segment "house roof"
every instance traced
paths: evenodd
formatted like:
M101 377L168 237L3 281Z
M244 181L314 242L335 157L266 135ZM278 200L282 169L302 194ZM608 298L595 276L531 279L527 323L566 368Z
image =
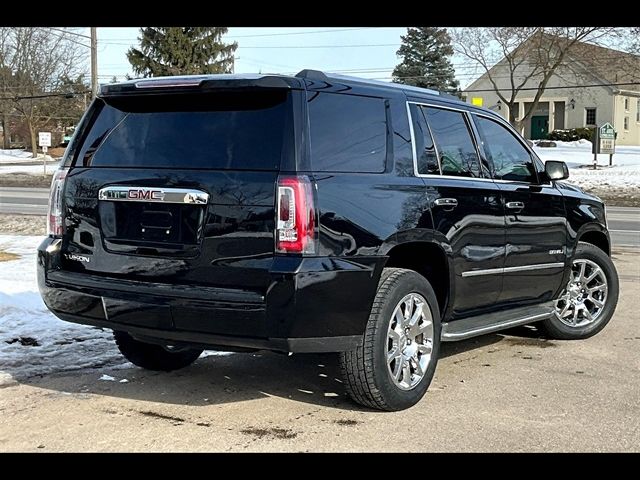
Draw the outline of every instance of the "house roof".
M618 85L613 88L624 90L640 91L640 56L584 42L577 42L570 50L567 55L572 59L579 62L587 68L590 73L603 80L607 83L616 84L622 84L626 82L632 82L627 85Z
M572 66L578 66L574 69L577 74L576 83L598 83L580 77L580 70L591 77L597 78L601 83L614 84L611 88L615 90L640 91L640 56L633 54L584 42L576 42L567 53L566 59L573 61ZM487 74L485 73L466 88L471 89L480 80L486 78ZM517 48L527 49L529 40ZM497 62L489 71L495 70L501 62ZM625 86L624 82L631 82ZM547 33L547 37L553 37ZM561 39L555 38L556 42Z

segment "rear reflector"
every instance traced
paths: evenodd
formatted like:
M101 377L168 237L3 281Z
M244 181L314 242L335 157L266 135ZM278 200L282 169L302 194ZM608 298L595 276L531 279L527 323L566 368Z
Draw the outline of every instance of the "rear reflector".
M316 250L315 241L315 213L311 180L305 176L278 177L277 203L276 251L280 253L292 253L315 254Z
M63 221L62 196L64 184L68 170L67 168L59 168L53 175L50 191L49 206L47 228L47 235L55 237L61 237L63 232Z

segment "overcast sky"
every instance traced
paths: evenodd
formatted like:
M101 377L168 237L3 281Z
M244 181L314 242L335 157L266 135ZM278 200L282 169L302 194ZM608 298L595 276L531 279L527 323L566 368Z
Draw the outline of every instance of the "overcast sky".
M237 41L235 73L297 73L300 69L308 68L391 81L391 71L399 61L396 54L401 42L400 36L406 33L406 28L390 27L338 27L328 28L316 27L300 28L230 27L228 34L223 37L227 41ZM121 81L127 73L132 74L125 52L138 43L139 28L105 28L97 28L98 46L98 71L100 84L109 82L114 75ZM454 58L457 77L463 87L475 79L474 69L465 60Z

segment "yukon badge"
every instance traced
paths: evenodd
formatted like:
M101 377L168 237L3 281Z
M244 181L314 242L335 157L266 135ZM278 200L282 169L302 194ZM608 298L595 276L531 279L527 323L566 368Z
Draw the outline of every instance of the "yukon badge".
M549 250L549 254L552 255L559 255L564 254L564 248L560 248L562 249L555 249Z
M76 261L86 263L90 263L91 260L89 256L82 255L73 253L64 253L64 257L67 259L72 261Z

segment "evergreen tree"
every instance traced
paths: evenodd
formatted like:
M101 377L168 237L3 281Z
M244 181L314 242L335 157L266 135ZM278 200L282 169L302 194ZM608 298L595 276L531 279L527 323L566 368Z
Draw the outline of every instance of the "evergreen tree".
M175 75L222 73L229 73L232 69L237 42L226 44L220 39L229 30L225 27L148 27L141 28L140 49L132 48L126 54L134 73L147 77Z
M396 54L403 59L393 70L393 82L450 92L457 92L459 83L455 78L455 71L449 58L454 53L451 43L451 38L445 28L429 27L409 27L406 35L401 36L402 44Z

